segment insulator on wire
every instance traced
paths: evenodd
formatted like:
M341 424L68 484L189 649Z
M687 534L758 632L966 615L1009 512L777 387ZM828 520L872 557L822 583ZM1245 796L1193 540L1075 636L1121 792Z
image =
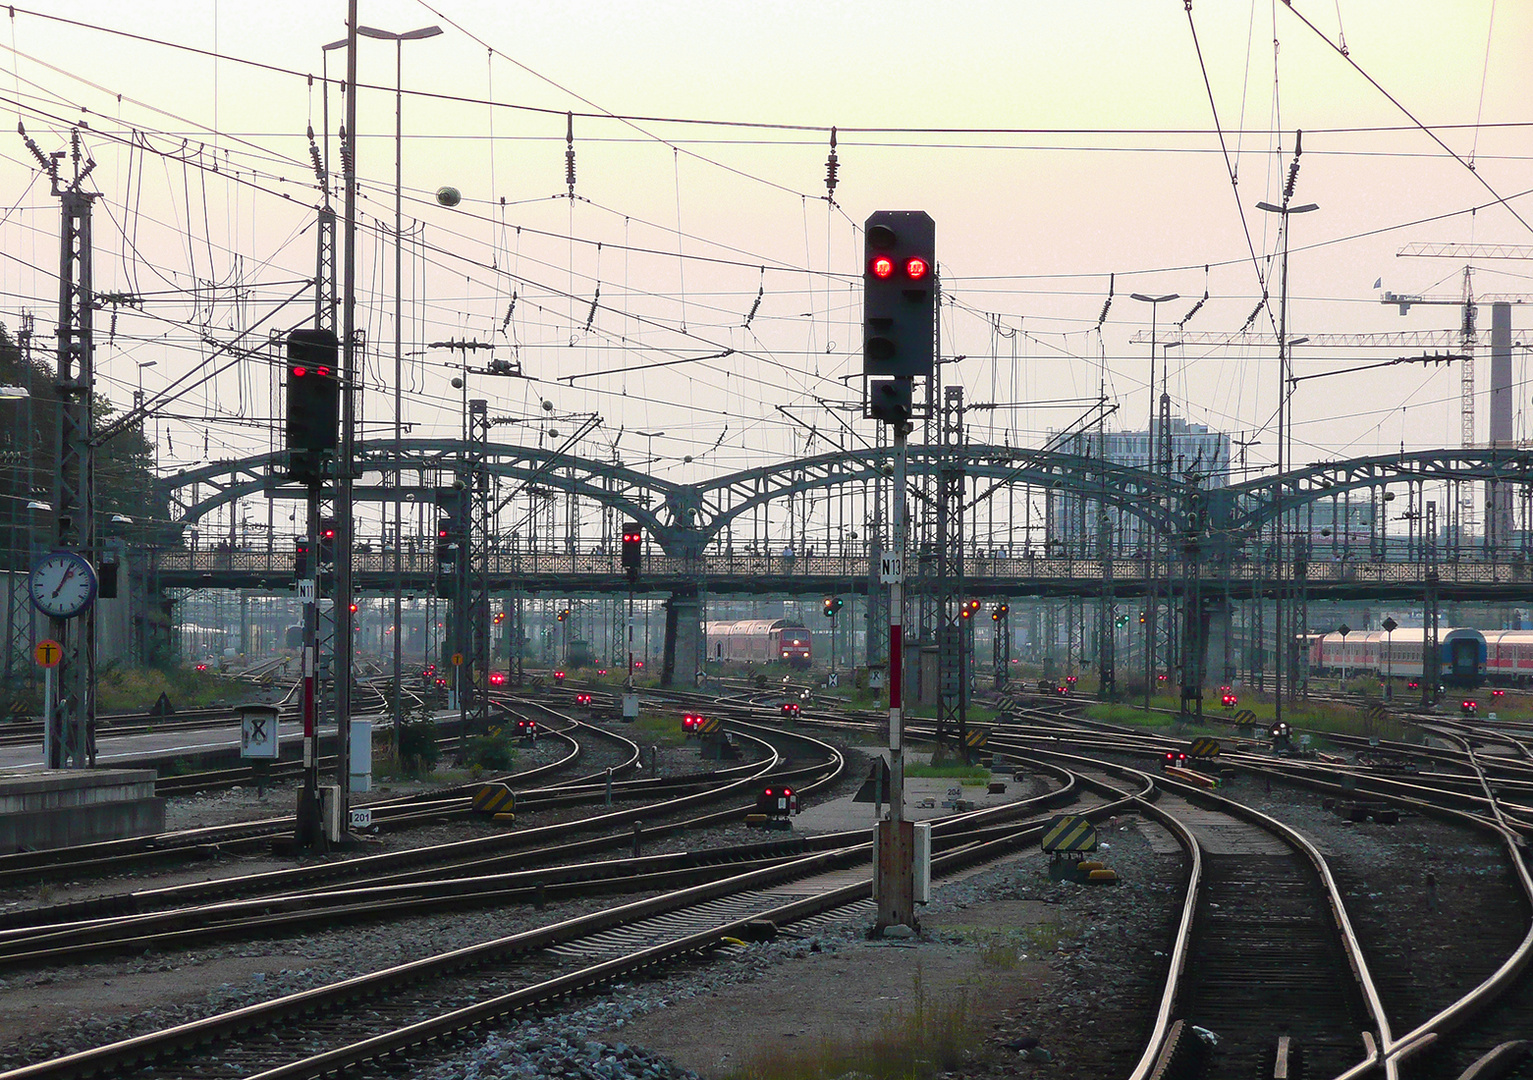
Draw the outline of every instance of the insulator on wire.
M572 111L567 113L567 147L565 156L566 170L566 182L570 196L572 197L576 180L575 152L573 146L573 116Z
M1294 155L1290 166L1284 191L1285 203L1292 198L1299 169L1299 161L1302 150L1302 130L1298 130L1296 135Z
M517 293L514 291L507 308L501 328L503 332L507 329L511 320L517 300Z
M589 332L593 324L595 315L598 309L600 293L600 286L598 282L589 310L584 329Z
M1244 333L1253 326L1257 318L1266 306L1268 299L1268 294L1264 291L1263 297L1259 300L1257 304L1246 320L1239 333Z
M758 312L763 300L764 294L764 267L763 270L763 279L758 288L758 293L746 318L743 325L748 328Z
M340 149L344 173L349 175L353 172L352 159L352 152L347 130L343 125L339 130Z
M1109 281L1109 291L1103 307L1101 311L1097 325L1099 329L1104 323L1113 301L1114 293L1115 275L1110 274Z
M838 158L836 150L837 142L837 133L836 128L832 126L830 138L830 150L827 161L826 170L826 182L828 197L832 199L838 183Z

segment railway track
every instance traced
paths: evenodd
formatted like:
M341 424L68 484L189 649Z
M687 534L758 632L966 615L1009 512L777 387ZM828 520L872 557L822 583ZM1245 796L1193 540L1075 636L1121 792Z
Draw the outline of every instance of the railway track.
M267 930L272 908L256 904L247 909L230 908L230 900L277 897L290 910L307 919L325 906L343 907L364 890L375 890L362 901L381 914L401 905L496 903L509 892L524 900L538 892L537 879L517 875L528 868L629 847L637 842L631 827L635 813L644 813L646 839L692 831L739 818L754 808L754 785L769 772L808 789L840 773L840 757L832 751L823 761L783 770L775 759L673 784L635 787L633 793L649 802L567 821L478 839L359 858L23 910L0 916L0 963L50 961L68 957L70 934L89 934L91 952L137 950L235 933L240 923ZM545 805L560 806L604 801L607 786L589 783L544 790ZM697 816L694 810L722 799L727 807ZM595 880L597 873L570 870L569 881ZM560 877L543 875L543 892L561 887ZM434 891L423 886L472 879L472 883ZM749 802L726 804L748 791Z
M1393 889L1375 883L1422 859L1421 841L1403 837L1387 857L1376 849L1390 840L1388 829L1374 836L1367 856L1356 855L1357 837L1337 815L1334 828L1312 824L1333 854L1328 861L1311 856L1312 875L1336 882L1328 905L1345 931L1336 938L1360 978L1349 984L1359 989L1338 1001L1336 988L1349 982L1320 973L1335 965L1315 934L1317 908L1293 870L1271 861L1276 855L1240 849L1199 855L1200 894L1184 954L1189 979L1171 996L1179 1005L1163 1016L1185 1020L1177 1038L1161 1044L1153 1063L1179 1076L1200 1044L1183 1035L1189 1022L1221 1034L1214 1075L1270 1076L1281 1045L1293 1063L1306 1056L1304 1075L1455 1077L1490 1052L1512 1056L1511 1046L1528 1035L1533 991L1527 965L1533 941L1526 845L1511 827L1484 772L1477 773L1483 793L1473 796L1438 779L1366 778L1371 797L1409 814L1483 832L1481 861L1490 867L1499 848L1505 867L1505 883L1479 883L1458 902L1456 915L1436 915L1436 894L1422 897L1416 881ZM1284 782L1315 788L1336 800L1358 798L1360 780L1355 771L1310 762L1263 761L1237 753L1229 763L1244 773L1275 770ZM1112 741L1093 726L1053 731L1042 717L1025 740L1061 739L1107 748ZM1251 819L1255 812L1200 790L1185 792L1199 816L1213 805ZM1159 742L1136 732L1126 743L1135 755L1158 751ZM1474 903L1474 946L1465 949L1463 918L1466 903ZM1401 904L1429 907L1435 914L1401 924ZM1278 826L1292 850L1315 846L1287 826ZM1484 766L1467 742L1459 750L1472 769ZM1275 933L1284 925L1306 929L1285 944ZM1171 799L1164 797L1156 809L1177 813ZM1299 1007L1274 1008L1275 1002L1299 1003ZM1316 1013L1308 1004L1330 1002Z
M865 868L871 852L863 829L851 844L823 838L827 850L714 882L656 896L339 983L0 1074L6 1080L117 1074L152 1063L156 1077L205 1076L216 1067L236 1066L240 1074L266 1078L369 1074L371 1069L396 1070L419 1048L518 1011L597 989L613 980L727 948L729 941L867 904L871 885ZM934 861L934 874L952 873L1037 841L1044 825L1036 819L1051 797L942 822L943 852Z
M1490 961L1445 981L1440 970L1401 971L1405 950L1388 951L1389 910L1356 903L1360 885L1339 860L1349 838L1339 819L1325 859L1290 828L1200 790L1185 790L1119 761L1078 756L1116 749L1147 765L1177 741L1138 732L1130 739L1041 715L994 729L993 750L1071 768L1056 798L1091 790L1083 813L1144 813L1186 840L1190 875L1182 922L1173 930L1160 1013L1151 1024L1135 1076L1178 1077L1200 1045L1194 1025L1220 1033L1212 1076L1271 1076L1279 1059L1304 1068L1306 1076L1453 1077L1526 1019L1526 985L1515 962L1516 931L1485 942ZM121 1071L153 1061L156 1076L207 1076L214 1060L262 1077L397 1075L431 1041L642 972L730 949L724 938L749 936L763 917L782 925L865 903L850 881L867 877L855 861L835 866L811 862L861 845L857 836L821 838L814 853L740 851L735 869L689 867L669 856L618 870L614 858L585 866L572 861L579 843L622 845L623 831L567 842L567 854L542 853L573 868L568 879L544 870L543 899L581 890L580 874L591 874L589 889L671 885L658 875L702 873L724 878L688 887L705 890L736 881L754 892L699 895L681 908L645 911L641 923L583 924L585 935L553 942L549 926L504 940L507 953L477 971L399 973L399 988L361 989L351 1003L290 1002L291 1013L228 1015L227 1025L265 1030L249 1042L190 1024L157 1046L130 1039L121 1059L77 1055L4 1073L3 1079ZM1516 778L1466 740L1451 756L1451 768L1408 778L1232 750L1228 765L1243 775L1268 775L1330 794L1387 798L1411 811L1479 821L1503 844L1517 876L1516 805L1498 797ZM446 876L465 876L467 863L434 868L395 867L362 883L332 882L277 893L278 901L323 922L377 901L402 914L435 903L477 903L481 897L451 895ZM968 835L954 835L957 818L943 820L938 859L975 859L1037 841L1039 806L1027 821L966 815ZM507 849L484 861L482 895L517 904L535 896L537 869L510 867L531 854ZM545 806L569 808L601 798L604 785L561 784ZM717 713L771 720L756 726L772 736L785 733L771 709L743 701L715 707ZM0 933L0 962L18 956L28 938ZM810 876L763 885L751 875L776 873L797 865ZM216 1048L200 1058L181 1057L179 1047L209 1039ZM305 1027L312 1039L295 1044L279 1034L284 1026ZM109 933L80 921L79 936ZM48 930L59 942L73 928L56 926ZM273 910L265 916L278 928L286 912ZM360 1031L353 1016L378 1015ZM297 1019L313 1004L320 1019ZM744 718L733 724L742 735L752 729ZM1435 996L1420 992L1436 976ZM640 916L635 903L614 909Z
M181 862L203 861L264 850L273 836L291 832L296 820L288 814L264 820L184 830L159 835L0 856L0 887L12 887L42 881L102 876ZM473 794L483 781L371 803L377 829L388 831L468 815ZM552 762L503 777L506 782L523 789L540 786L575 767L584 752L574 736L550 729L546 736L566 743L566 753ZM611 766L619 776L637 767L639 748L631 740L599 728L584 727L591 738L615 743L620 749ZM598 774L570 775L572 783L595 783Z

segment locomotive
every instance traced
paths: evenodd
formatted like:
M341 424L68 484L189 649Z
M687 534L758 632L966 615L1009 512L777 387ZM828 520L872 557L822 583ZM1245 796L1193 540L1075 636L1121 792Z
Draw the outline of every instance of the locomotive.
M713 661L730 661L748 663L782 662L799 669L809 668L812 658L810 631L800 623L789 619L752 619L729 621L711 621L704 624L709 658Z

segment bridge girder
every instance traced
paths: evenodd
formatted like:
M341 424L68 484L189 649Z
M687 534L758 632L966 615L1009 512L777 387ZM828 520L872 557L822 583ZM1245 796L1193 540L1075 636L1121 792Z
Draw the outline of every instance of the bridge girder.
M732 473L693 485L673 483L620 465L538 448L491 443L486 448L486 472L506 479L575 495L639 522L669 556L696 557L736 519L763 505L811 491L851 484L865 485L890 472L892 448L833 452ZM1209 530L1234 535L1253 534L1274 517L1279 491L1284 512L1343 493L1410 482L1496 481L1514 484L1533 484L1533 451L1504 449L1435 450L1315 463L1278 477L1264 477L1209 491ZM1184 523L1190 486L1148 470L1088 457L1051 451L969 444L962 450L966 474L993 483L971 498L976 503L1013 484L1052 490L1114 506L1168 536ZM189 525L221 506L249 497L290 493L283 481L284 454L274 453L219 462L159 479L160 493ZM405 440L402 459L395 461L393 440L360 443L357 464L360 479L383 479L405 472L453 471L463 459L460 439ZM353 490L359 501L395 501L409 495L434 496L436 488L407 488L358 483ZM911 474L937 473L949 451L939 447L912 447L908 453ZM212 490L193 501L183 497L195 484Z

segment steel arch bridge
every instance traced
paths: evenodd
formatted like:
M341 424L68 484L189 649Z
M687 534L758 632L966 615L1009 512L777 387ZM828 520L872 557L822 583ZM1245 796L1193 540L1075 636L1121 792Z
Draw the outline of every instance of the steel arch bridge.
M1162 536L1216 535L1250 537L1271 524L1280 511L1287 516L1321 501L1391 486L1480 482L1509 485L1518 491L1524 544L1533 525L1533 451L1519 449L1435 450L1315 463L1290 472L1210 489L1146 469L1074 454L989 445L970 445L960 448L914 447L909 450L909 473L917 477L956 467L975 480L971 508L1002 489L1024 486L1114 508ZM485 472L514 486L499 505L532 488L566 493L639 522L669 557L696 558L736 522L771 503L814 492L849 487L867 490L892 473L893 451L889 448L846 451L788 460L691 484L676 483L621 465L533 447L491 443L482 448ZM471 443L449 440L405 440L397 457L393 440L361 442L355 462L357 502L435 501L447 485L425 483L426 477L449 478L466 469ZM248 498L272 496L300 498L303 490L285 481L285 453L217 462L157 480L158 490L182 525L193 525L218 509ZM387 482L400 475L420 478L414 486Z

